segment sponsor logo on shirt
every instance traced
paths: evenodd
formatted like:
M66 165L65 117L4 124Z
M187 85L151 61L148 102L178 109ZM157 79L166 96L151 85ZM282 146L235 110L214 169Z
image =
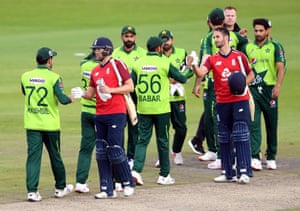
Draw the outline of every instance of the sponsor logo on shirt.
M41 84L45 83L45 79L41 78L29 78L29 82L35 84Z

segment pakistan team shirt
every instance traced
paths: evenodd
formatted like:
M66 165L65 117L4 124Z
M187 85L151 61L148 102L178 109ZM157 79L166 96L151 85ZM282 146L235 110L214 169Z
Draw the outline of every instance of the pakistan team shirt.
M251 85L264 85L271 86L276 84L277 80L277 71L276 62L283 62L285 65L286 61L284 51L281 46L276 42L268 40L260 48L255 41L247 44L246 49L246 53L250 63L251 64L255 74L255 78Z
M34 130L56 131L60 129L60 119L58 107L58 99L61 104L66 104L71 103L71 99L66 95L64 93L62 81L60 76L56 73L50 70L47 66L39 65L37 68L31 71L24 73L21 78L22 91L25 96L24 117L24 128Z

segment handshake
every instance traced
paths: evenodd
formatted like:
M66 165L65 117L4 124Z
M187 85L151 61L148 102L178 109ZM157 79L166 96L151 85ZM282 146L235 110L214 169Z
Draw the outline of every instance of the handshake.
M195 65L197 66L199 62L199 59L195 51L192 51L191 54L189 54L186 58L186 64L188 65L190 64L191 66Z
M100 90L100 86L104 86L105 84L103 79L101 79L97 81L97 92L101 100L105 102L111 98L112 97L110 93L102 93ZM85 95L85 91L81 88L80 87L76 87L71 89L71 94L75 99L79 99Z

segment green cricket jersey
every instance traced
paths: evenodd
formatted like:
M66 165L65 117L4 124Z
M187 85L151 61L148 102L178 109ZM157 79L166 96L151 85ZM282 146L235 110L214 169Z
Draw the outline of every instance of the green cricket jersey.
M39 65L34 70L24 73L21 78L22 91L25 96L24 117L24 127L27 129L49 131L55 131L60 130L60 119L58 107L58 101L63 104L71 103L71 99L64 94L62 82L60 76L56 73L50 70L47 66Z
M157 53L153 52L148 52L147 55L141 58L136 62L134 64L132 74L132 78L134 82L135 86L135 92L137 96L137 110L139 114L161 114L170 112L170 100L169 85L170 87L169 77L173 78L183 84L187 80L186 76L182 75L177 68L172 65L168 58L162 57Z
M248 57L249 62L253 69L255 74L255 78L251 85L275 85L277 81L277 73L276 62L281 62L286 63L286 60L282 46L272 40L267 40L260 48L255 41L247 44L245 51Z
M146 55L147 51L141 47L140 47L137 45L136 44L133 50L129 52L125 51L123 46L121 46L115 49L114 50L111 57L116 58L124 62L131 73L133 66L134 62L135 62L140 58Z
M184 64L185 66L185 59L187 55L187 53L184 48L179 48L173 47L172 53L168 56L167 57L164 53L163 56L169 59L172 65L173 65L181 71L179 72L189 78L193 76L193 71L192 69L184 68L182 71L181 69ZM186 98L185 91L183 96L177 95L170 95L170 101L173 102L185 100ZM182 85L184 88L183 84Z
M87 60L85 59L81 62L80 67L81 65L81 76L82 88L85 90L87 90L89 86L91 72L99 63L96 61L92 59ZM82 112L86 112L88 113L95 114L96 108L96 99L95 97L91 99L80 98L82 99L80 101L82 106L81 108Z

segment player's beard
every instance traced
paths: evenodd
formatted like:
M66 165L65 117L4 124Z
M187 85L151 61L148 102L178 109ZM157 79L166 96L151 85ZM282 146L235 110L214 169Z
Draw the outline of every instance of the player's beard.
M168 44L163 44L163 51L165 52L170 50L173 46Z
M126 41L124 42L123 42L125 47L130 49L131 48L135 45L135 41Z
M267 34L266 36L256 35L255 36L255 40L259 43L264 42L267 38Z

